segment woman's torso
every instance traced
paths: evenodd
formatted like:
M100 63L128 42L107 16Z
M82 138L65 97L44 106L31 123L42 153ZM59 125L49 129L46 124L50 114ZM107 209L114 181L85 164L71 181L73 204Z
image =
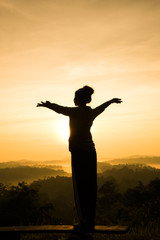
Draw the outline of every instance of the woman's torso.
M94 144L92 138L91 132L90 131L93 121L92 110L90 107L86 106L84 107L80 107L74 108L74 110L70 116L70 129L69 146L69 150L72 151L81 150L85 150L94 149Z

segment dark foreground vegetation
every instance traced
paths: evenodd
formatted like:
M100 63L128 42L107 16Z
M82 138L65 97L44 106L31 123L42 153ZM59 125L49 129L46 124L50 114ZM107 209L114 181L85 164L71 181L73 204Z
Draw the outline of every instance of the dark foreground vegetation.
M113 167L98 175L98 193L97 206L96 225L129 225L131 230L124 236L111 236L108 239L148 239L153 239L158 240L160 235L160 171L150 167L135 165L123 165ZM73 224L73 218L75 217L73 196L72 181L71 177L58 176L36 181L29 184L22 182L15 186L0 184L0 226L25 225L60 224ZM94 239L107 239L106 236L100 236L94 236ZM38 236L31 239L42 239L42 236ZM29 237L25 236L22 238L30 239ZM60 239L65 239L62 235ZM50 239L49 235L46 239Z

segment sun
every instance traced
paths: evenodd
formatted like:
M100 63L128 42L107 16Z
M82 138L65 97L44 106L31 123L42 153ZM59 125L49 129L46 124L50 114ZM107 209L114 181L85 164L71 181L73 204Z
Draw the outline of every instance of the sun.
M69 130L69 118L66 117L64 118L59 119L58 123L57 124L57 132L59 137L63 142L67 142L68 140L70 131Z

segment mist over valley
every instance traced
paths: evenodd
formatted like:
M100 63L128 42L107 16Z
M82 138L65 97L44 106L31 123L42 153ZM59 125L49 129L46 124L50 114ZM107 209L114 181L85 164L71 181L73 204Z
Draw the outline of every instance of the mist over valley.
M0 162L0 182L6 184L16 184L19 182L23 181L27 183L31 183L33 181L40 179L45 179L51 177L62 176L71 177L71 162L68 160L58 160L42 161L22 160L17 161ZM155 168L157 170L155 172L159 172L158 170L160 167L160 157L155 157L143 156L145 157L137 156L133 157L123 158L109 160L97 161L97 171L99 175L104 175L109 176L116 175L116 179L119 179L119 175L118 171L119 171L125 168L130 169L135 172L139 169L143 170L146 175L149 170L154 172ZM146 176L146 180L149 178ZM145 179L145 176L142 178ZM137 178L138 181L138 174Z

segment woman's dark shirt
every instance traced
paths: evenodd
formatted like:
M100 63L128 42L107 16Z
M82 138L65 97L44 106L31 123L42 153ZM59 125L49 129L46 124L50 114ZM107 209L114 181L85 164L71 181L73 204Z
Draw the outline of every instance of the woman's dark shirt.
M70 136L69 139L69 149L72 153L72 151L83 150L90 150L94 149L94 144L90 130L93 123L93 121L103 110L105 110L100 107L93 109L92 108L88 106L80 107L64 107L56 104L52 104L52 109L58 113L60 113L64 115L69 116Z
M81 150L85 150L94 149L94 144L92 138L92 136L90 130L93 123L92 110L90 107L82 107L84 108L76 107L78 108L74 108L74 109L70 116L70 130L69 145L69 149L70 151Z

